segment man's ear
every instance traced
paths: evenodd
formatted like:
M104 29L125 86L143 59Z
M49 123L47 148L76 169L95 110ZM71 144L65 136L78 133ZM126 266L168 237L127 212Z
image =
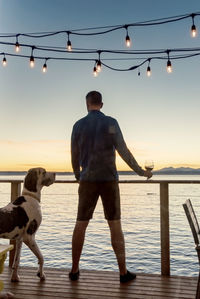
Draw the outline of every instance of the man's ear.
M24 185L24 186L28 191L33 192L37 192L37 172L34 170L30 170L26 176L25 178Z

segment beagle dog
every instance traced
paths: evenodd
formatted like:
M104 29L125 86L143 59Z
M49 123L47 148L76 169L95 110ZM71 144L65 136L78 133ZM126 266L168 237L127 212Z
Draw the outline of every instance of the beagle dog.
M35 236L36 232L40 225L42 220L41 207L40 209L41 190L44 186L48 186L54 183L55 179L55 173L51 172L46 172L45 168L31 168L28 172L25 178L24 183L22 194L17 199L10 203L6 206L0 209L0 238L4 238L12 240L16 240L16 248L14 260L12 267L11 281L15 282L20 280L18 273L18 268L20 260L20 255L22 243L23 242L28 246L38 259L39 267L37 275L41 280L45 280L45 275L43 269L44 260L39 248L35 240Z

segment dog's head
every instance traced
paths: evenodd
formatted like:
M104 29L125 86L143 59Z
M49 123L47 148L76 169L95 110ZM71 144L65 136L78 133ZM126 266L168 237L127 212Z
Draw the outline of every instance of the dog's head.
M24 188L31 192L37 192L41 190L43 186L48 186L54 183L56 174L52 172L45 172L47 171L43 168L37 167L39 168L33 168L29 170L25 178L24 183Z

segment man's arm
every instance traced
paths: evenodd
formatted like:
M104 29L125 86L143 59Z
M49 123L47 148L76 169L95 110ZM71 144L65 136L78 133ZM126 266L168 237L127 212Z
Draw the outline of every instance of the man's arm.
M79 149L76 134L76 130L74 125L72 132L71 139L71 161L74 174L76 179L79 180L80 178L80 171L79 154Z
M121 130L116 120L115 129L113 130L114 136L114 144L117 151L123 160L127 163L129 167L135 171L138 175L143 176L149 177L153 176L148 172L144 170L140 167L132 154L129 149L128 149L123 137Z

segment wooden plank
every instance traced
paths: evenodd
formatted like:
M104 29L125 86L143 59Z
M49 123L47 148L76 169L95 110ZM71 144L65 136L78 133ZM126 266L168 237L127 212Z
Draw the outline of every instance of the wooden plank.
M146 283L150 282L151 285L156 284L162 284L162 286L167 288L170 284L172 287L176 287L177 283L181 286L181 288L186 289L191 286L191 282L192 284L196 278L187 277L187 279L183 279L182 277L170 276L169 278L160 276L159 275L155 276L152 274L148 275L142 274L137 274L137 278L134 282L140 283L142 280L142 283ZM89 282L93 284L97 284L102 281L105 285L108 284L119 285L118 273L108 271L108 275L101 275L101 271L95 271L89 272L89 270L80 273L81 281L83 285ZM45 272L48 274L46 283L50 283L54 282L57 284L62 283L62 281L68 281L68 271L64 270L60 272L51 272L47 270ZM36 271L30 272L25 269L21 268L20 273L21 271L21 277L22 279L21 284L24 280L31 284L33 280L38 279L36 276ZM6 278L11 274L3 274ZM122 283L121 288L126 285ZM25 271L25 274L22 273Z
M170 287L172 291L173 290L177 289L177 285L183 290L181 291L189 292L192 290L197 283L197 278L193 280L193 281L186 285L184 280L180 283L179 279L178 281L177 279L176 284L171 284L170 282L165 284L159 281L152 283L151 278L150 276L148 280L143 280L142 276L139 277L137 277L135 281L129 284L130 292L131 288L138 289L144 286L145 285L148 289L149 287L152 289L168 291L169 286ZM83 288L93 288L97 286L101 288L105 289L106 286L110 286L109 290L113 291L116 287L120 285L120 288L123 292L123 289L127 289L127 285L125 284L119 284L119 282L113 283L112 281L106 280L98 280L94 281L89 279L85 280L81 276L79 287ZM53 285L60 286L64 284L66 288L67 287L71 287L72 283L67 276L65 279L61 278L60 277L60 281L55 281L55 279L50 279L48 276L48 278L45 282L45 286L52 287ZM36 282L39 282L38 278L34 277L31 279L22 278L22 279L19 284L16 284L21 288L26 288L28 283L29 287L30 287L34 286ZM5 283L9 286L10 282L8 279ZM39 286L43 286L42 282ZM77 282L73 284L75 285Z
M94 295L95 295L99 298L105 297L110 298L131 298L141 296L148 296L154 298L169 298L190 299L194 298L194 294L190 292L184 292L180 290L176 292L173 291L169 292L158 292L153 289L148 289L144 288L139 290L135 289L133 293L128 289L123 292L120 290L116 290L112 291L108 289L104 288L104 290L99 290L98 288L90 289L81 289L77 283L76 287L67 288L63 286L61 289L58 289L57 286L50 288L50 287L34 289L35 288L24 289L20 289L14 285L8 289L13 292L18 296L19 295L23 298L22 296L27 294L27 290L30 297L31 298L36 295L50 297L50 296L58 298L71 297L77 299L77 297L91 298L93 299Z
M192 277L183 278L179 276L164 277L157 274L142 274L138 273L136 281L141 281L141 277L144 283L148 282L148 280L151 284L157 284L161 283L162 287L171 285L172 287L177 285L177 280L182 289L187 288L193 283L196 278ZM117 272L103 271L85 270L81 270L81 275L80 275L82 283L92 282L93 284L102 281L106 284L110 284L117 285L119 284L119 277ZM53 269L45 268L45 272L47 273L48 282L52 283L53 282L58 283L64 281L68 281L68 272L66 269L58 270ZM30 283L36 278L36 268L27 268L22 267L20 268L22 283L24 279ZM11 272L6 267L7 274L6 272L5 277L9 276ZM120 286L123 288L123 284Z
M45 270L47 277L46 281L40 282L36 276L37 268L20 267L20 271L21 281L18 283L11 283L10 278L11 270L7 266L3 275L0 276L4 279L5 290L13 292L17 298L24 299L30 298L35 299L41 298L44 299L66 298L77 299L97 299L104 298L109 299L127 298L148 299L152 298L157 299L191 299L195 298L196 287L197 281L197 277L192 278L190 277L164 276L139 273L135 281L125 284L120 284L119 279L119 275L117 272L107 271L103 271L81 270L80 279L76 282L71 282L68 277L69 270L65 269L53 269L45 268Z

